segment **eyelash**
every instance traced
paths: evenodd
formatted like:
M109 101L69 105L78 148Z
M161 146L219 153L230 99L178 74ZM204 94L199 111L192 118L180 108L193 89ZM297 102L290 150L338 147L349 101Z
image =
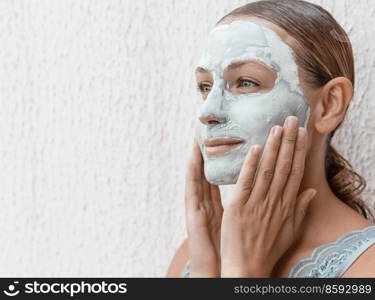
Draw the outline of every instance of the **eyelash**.
M241 84L244 82L249 82L253 84L252 86L259 86L259 84L251 80L247 79L240 79L237 81Z
M255 86L259 86L259 84L251 80L247 79L238 79L238 81L236 81L240 84L239 85L243 84L245 82L249 82L253 85L250 87ZM201 93L210 92L208 91L204 91L204 88L207 87L211 88L212 87L208 84L198 84L196 87L198 91L203 92ZM240 85L239 87L241 87Z
M207 84L198 84L196 87L198 91L202 92L202 93L206 92L202 89L205 87L210 87L211 89L211 86Z

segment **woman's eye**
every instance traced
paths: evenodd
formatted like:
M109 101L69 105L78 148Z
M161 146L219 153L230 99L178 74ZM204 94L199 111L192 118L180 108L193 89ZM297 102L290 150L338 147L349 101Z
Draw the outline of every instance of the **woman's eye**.
M211 89L211 85L207 84L200 84L199 83L198 88L202 93L209 93Z
M259 86L259 84L258 84L253 81L245 79L240 79L239 82L239 87L244 87L246 88L250 87Z

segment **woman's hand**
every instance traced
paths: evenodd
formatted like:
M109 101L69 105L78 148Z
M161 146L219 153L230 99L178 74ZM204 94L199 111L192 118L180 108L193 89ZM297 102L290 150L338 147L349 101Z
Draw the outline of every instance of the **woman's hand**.
M212 185L207 181L204 175L203 160L199 146L195 140L187 169L185 191L185 206L188 238L188 242L190 266L190 277L220 277L220 230L223 212L223 207L221 203L220 191L218 186Z
M298 119L290 116L286 121L283 128L279 126L273 127L269 136L258 167L258 162L261 150L261 146L252 146L248 153L240 173L235 189L234 196L228 204L224 211L221 230L221 277L269 277L275 264L291 245L301 224L308 206L316 191L312 189L307 189L298 195L301 181L303 176L306 151L306 128L298 128Z

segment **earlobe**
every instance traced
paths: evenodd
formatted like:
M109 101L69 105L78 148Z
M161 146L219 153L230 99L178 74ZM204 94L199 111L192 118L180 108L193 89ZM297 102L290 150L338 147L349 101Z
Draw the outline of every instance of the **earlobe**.
M319 104L318 114L316 117L315 127L318 132L322 134L326 134L336 129L344 119L346 111L353 96L353 87L351 82L348 78L344 77L336 77L328 82L323 88L321 92L321 101Z

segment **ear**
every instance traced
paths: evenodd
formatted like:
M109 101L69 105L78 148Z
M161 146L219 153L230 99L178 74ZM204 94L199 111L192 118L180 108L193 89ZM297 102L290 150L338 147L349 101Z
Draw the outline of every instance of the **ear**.
M336 77L325 84L325 85L321 91L321 101L317 104L315 128L318 132L322 134L326 134L335 130L342 121L344 119L346 111L351 100L353 96L353 87L351 82L348 78L344 77Z

